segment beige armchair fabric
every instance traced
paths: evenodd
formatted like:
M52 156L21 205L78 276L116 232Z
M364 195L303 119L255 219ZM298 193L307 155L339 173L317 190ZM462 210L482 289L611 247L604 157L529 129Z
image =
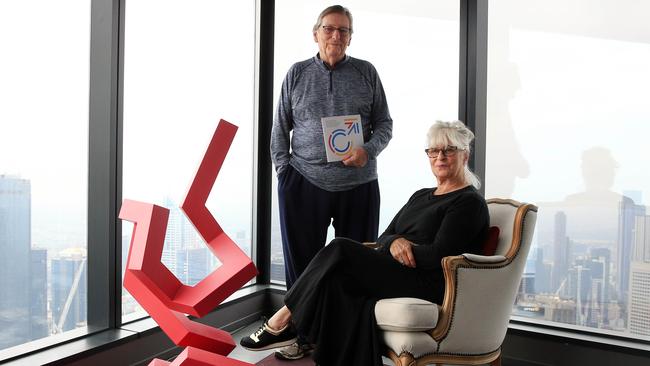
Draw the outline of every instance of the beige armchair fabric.
M379 300L374 308L379 327L383 330L383 338L388 350L387 355L399 366L414 366L434 364L465 364L474 365L483 364L500 365L500 348L506 333L512 308L531 243L537 216L537 206L512 200L489 199L490 226L498 226L500 230L499 241L495 256L485 256L469 254L443 258L443 266L446 283L445 298L440 306L418 299L403 298Z

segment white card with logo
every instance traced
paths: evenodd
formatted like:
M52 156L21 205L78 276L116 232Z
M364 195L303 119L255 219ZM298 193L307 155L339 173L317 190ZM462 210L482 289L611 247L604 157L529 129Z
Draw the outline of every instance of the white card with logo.
M354 147L359 147L363 146L363 133L360 115L355 115L339 116L325 117L321 118L325 146L326 150L327 160L329 162L341 161Z

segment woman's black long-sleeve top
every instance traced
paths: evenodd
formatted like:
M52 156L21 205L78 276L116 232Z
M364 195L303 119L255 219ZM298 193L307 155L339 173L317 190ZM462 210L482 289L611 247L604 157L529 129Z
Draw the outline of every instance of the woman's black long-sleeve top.
M485 200L474 187L469 186L459 190L440 195L434 195L436 188L425 188L414 193L408 201L396 215L383 234L378 238L377 243L381 245L379 250L390 255L389 247L396 238L402 237L415 244L412 248L417 268L423 270L433 270L438 273L442 281L441 261L443 257L465 253L480 253L481 246L486 236L489 225L489 213Z

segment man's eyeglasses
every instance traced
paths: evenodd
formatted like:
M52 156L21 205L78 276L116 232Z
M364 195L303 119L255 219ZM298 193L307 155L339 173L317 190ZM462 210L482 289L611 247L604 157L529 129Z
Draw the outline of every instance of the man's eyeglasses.
M326 35L333 35L335 31L338 31L341 37L346 37L350 36L351 30L351 29L344 27L337 28L337 27L323 25L321 27Z
M448 146L444 148L429 148L424 150L429 158L438 158L440 155L441 152L445 157L451 157L456 155L458 151L462 151L464 149L459 149L458 147L454 146Z

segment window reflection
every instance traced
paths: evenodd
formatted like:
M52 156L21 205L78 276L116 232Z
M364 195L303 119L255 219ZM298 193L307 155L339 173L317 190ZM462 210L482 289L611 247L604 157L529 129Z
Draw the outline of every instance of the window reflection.
M194 0L179 3L167 1L130 1L125 11L123 170L123 197L158 204L170 210L162 261L184 284L195 285L220 264L179 208L220 119L226 120L238 126L238 131L227 155L206 205L223 229L246 254L251 255L252 237L253 120L254 116L255 1L246 1L226 3ZM123 321L129 321L146 315L128 292L124 291L122 299ZM123 221L122 232L122 262L124 271L133 225Z
M90 2L28 0L0 2L0 43L2 50L0 65L0 327L0 361L17 350L10 348L41 339L45 344L57 335L67 336L74 329L84 333L87 319L86 270L78 270L86 260L88 169L88 104L90 24Z
M628 28L630 19L650 10L649 5L636 2L621 12L620 2L607 1L587 12L576 12L571 2L552 7L545 2L532 2L529 9L515 1L497 0L489 2L488 91L486 197L510 197L539 205L536 234L513 314L529 320L650 340L650 257L650 235L647 202L650 191L650 176L640 167L645 165L641 152L650 132L647 122L650 118L645 106L645 87L650 81L650 27Z

